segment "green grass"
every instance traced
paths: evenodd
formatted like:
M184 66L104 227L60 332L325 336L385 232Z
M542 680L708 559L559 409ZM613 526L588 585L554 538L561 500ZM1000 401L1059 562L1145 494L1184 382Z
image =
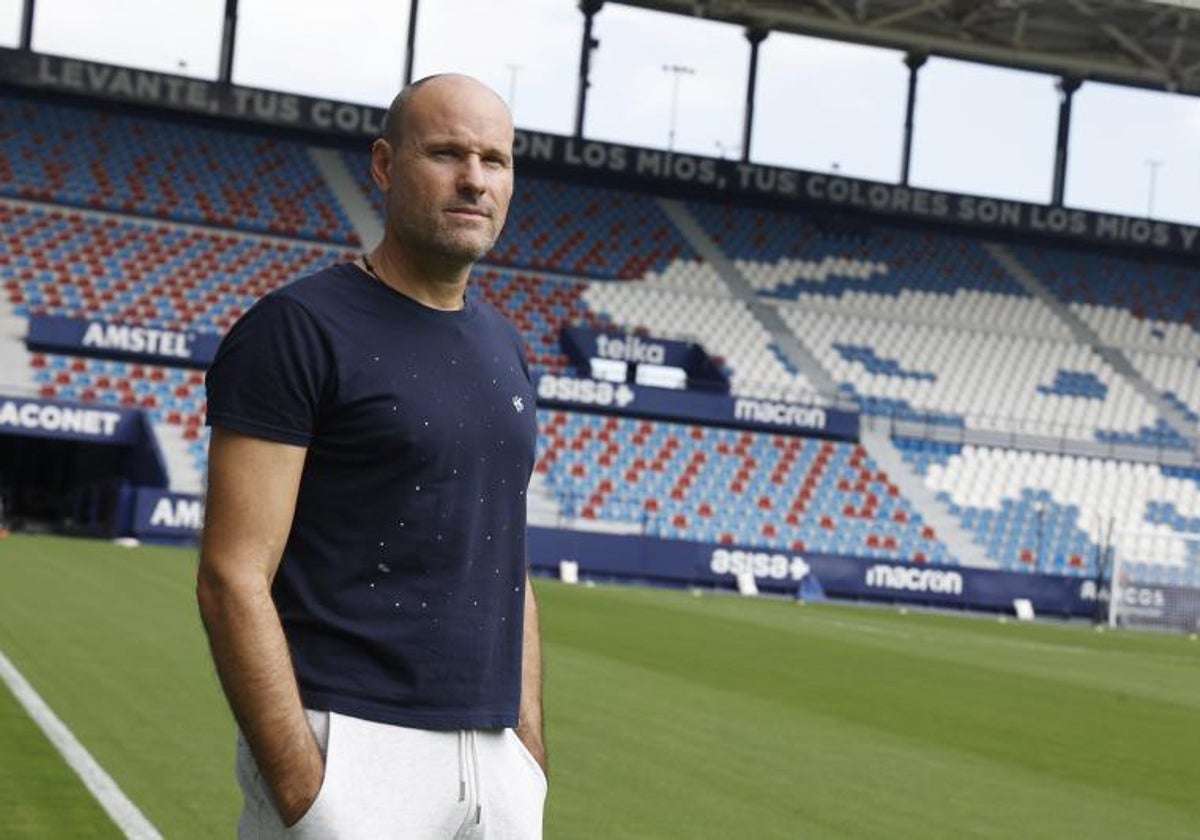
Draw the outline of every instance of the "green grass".
M553 761L546 836L553 838L1199 837L1200 820L1200 645L1183 637L1103 633L1079 627L1005 624L961 617L706 596L631 588L585 588L538 582L546 647L548 737ZM129 551L84 541L14 538L0 543L0 647L166 837L230 836L239 803L232 775L232 728L208 659L192 596L193 552L146 548ZM83 824L102 834L104 817L54 756L15 706L0 701L0 735L17 732L22 749L0 751L0 811L8 795L24 801L15 836L5 822L5 837L88 836ZM36 773L51 781L29 785L19 778Z

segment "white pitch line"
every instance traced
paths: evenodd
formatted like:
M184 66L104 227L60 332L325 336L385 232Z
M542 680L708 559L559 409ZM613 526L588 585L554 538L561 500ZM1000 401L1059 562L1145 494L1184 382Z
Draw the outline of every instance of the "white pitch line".
M162 836L97 762L4 654L0 651L0 676L20 703L126 837L135 840L162 840Z

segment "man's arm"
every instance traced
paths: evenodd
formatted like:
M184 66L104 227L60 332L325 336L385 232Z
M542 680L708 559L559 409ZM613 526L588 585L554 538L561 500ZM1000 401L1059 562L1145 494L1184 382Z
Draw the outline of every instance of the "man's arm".
M210 446L208 495L197 585L197 599L217 670L231 708L286 825L296 823L315 799L324 778L324 761L303 710L285 637L269 591L291 527L306 448L270 442L214 427Z
M542 694L542 659L538 611L530 577L527 572L525 589L521 700L518 726L515 732L548 776L548 757L544 737Z

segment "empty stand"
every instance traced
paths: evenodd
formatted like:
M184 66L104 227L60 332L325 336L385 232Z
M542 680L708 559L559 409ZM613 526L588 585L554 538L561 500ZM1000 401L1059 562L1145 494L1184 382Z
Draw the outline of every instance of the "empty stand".
M948 296L959 290L973 290L1023 297L1026 293L976 241L925 231L918 232L880 225L832 225L798 214L768 211L693 201L687 208L760 294L793 301L805 293L835 298L854 292L896 296L906 291L926 291Z
M556 411L539 411L539 458L536 469L556 495L566 516L639 523L646 533L670 538L937 563L954 563L942 543L859 445L785 436Z
M784 319L846 392L858 399L866 412L912 420L993 429L1019 429L1031 433L1118 443L1184 447L1187 443L1158 418L1156 410L1087 346L1075 342L964 328L953 328L813 311L799 307L780 307Z
M651 275L685 286L714 288L720 279L702 268L695 252L649 195L521 176L514 193L504 231L486 261L497 265L540 270L588 278L633 279ZM342 159L380 215L384 213L384 195L369 178L369 170L362 154L345 152Z
M221 227L341 243L358 243L347 217L328 188L303 145L264 136L205 128L184 123L0 97L0 192L15 197Z
M5 294L18 316L48 314L221 334L262 294L291 279L337 261L354 257L353 252L317 245L123 218L0 201L0 232L5 246L0 252L0 268Z
M742 301L722 296L691 295L637 284L590 283L583 295L590 309L619 326L629 329L643 329L654 335L665 338L675 337L698 342L724 366L735 394L772 399L802 399L813 395L816 391L803 373L795 368L772 342L771 336Z
M1131 536L1135 532L1195 536L1200 533L1200 471L1162 467L1152 464L897 439L906 460L922 473L926 483L986 548L990 556L1006 568L1094 577L1101 550L1110 545L1136 566L1140 581L1200 586L1200 544L1165 539L1157 544L1164 552L1150 557L1144 551L1145 541Z
M544 373L568 373L569 360L560 348L560 330L565 325L602 326L608 319L589 310L584 298L588 284L581 281L570 281L493 268L480 268L473 275L473 291L501 311L520 331L525 342L527 359L534 376Z

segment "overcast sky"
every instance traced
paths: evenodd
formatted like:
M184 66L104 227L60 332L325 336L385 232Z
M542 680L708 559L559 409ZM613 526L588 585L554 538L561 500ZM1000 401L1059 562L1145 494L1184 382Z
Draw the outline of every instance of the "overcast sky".
M739 156L749 47L739 27L642 11L610 1L596 17L593 71L585 135L655 148L668 146L672 97L677 94L674 148L706 155ZM762 44L752 157L754 161L895 182L899 178L907 75L902 53L777 33ZM934 58L921 70L911 178L914 185L1044 203L1050 199L1058 100L1053 77ZM1139 216L1148 215L1154 176L1153 216L1200 225L1200 99L1086 83L1075 97L1066 204ZM475 74L512 101L518 126L564 134L573 130L582 18L574 0L423 0L418 17L415 75L452 70ZM403 77L409 2L404 0L241 0L234 82L377 105L388 103ZM225 0L38 0L33 46L39 51L215 79ZM0 0L0 45L18 44L21 0ZM665 73L664 65L687 67L691 73Z

